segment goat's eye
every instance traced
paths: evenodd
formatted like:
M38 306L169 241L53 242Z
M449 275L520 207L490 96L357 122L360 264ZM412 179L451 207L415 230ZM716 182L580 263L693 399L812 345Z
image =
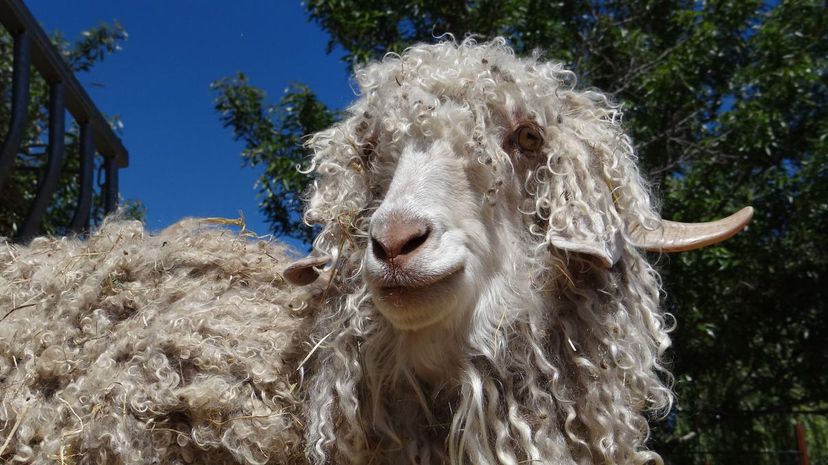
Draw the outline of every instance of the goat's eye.
M528 124L521 124L516 130L515 135L515 139L519 148L523 151L528 152L537 152L541 147L543 143L543 137L540 130L536 125Z

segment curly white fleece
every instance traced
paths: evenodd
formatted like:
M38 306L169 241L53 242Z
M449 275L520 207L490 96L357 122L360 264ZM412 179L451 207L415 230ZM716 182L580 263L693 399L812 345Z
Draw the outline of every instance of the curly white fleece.
M279 272L287 262L283 246L249 241L227 230L203 228L197 220L186 220L152 237L139 222L109 221L86 240L37 238L27 247L2 244L0 249L0 386L0 461L31 463L283 463L301 457L300 421L296 415L297 387L290 382L298 358L304 356L302 318L308 308L282 281Z

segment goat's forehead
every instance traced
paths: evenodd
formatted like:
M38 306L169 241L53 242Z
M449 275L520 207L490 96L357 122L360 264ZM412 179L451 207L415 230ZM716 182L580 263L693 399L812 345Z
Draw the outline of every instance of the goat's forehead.
M363 121L375 127L374 131L387 132L399 127L414 128L426 125L434 129L464 128L470 130L474 128L496 129L501 126L512 124L520 120L529 119L541 124L545 124L550 109L561 106L552 98L536 97L528 90L517 86L482 89L473 85L461 85L447 86L416 82L399 85L395 88L377 89L363 95L351 111L351 119L358 124Z
M414 53L371 65L357 72L357 81L360 86L360 105L374 112L433 109L449 105L456 105L487 114L498 116L505 114L529 114L539 111L539 106L554 104L559 90L571 74L557 63L539 63L530 59L519 59L509 54L476 50L450 50L444 53Z

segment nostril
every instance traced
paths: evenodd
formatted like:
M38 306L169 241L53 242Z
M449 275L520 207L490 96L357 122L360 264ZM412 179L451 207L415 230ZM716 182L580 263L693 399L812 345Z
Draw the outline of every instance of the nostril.
M432 231L428 223L420 219L402 218L395 215L376 225L370 235L371 243L371 252L376 259L387 262L397 257L403 258L415 254L428 240Z
M423 232L415 237L410 238L407 242L404 243L399 252L399 255L405 255L410 253L414 251L418 248L427 240L429 235L431 231L430 228L426 228Z
M372 250L375 256L380 260L385 261L389 258L382 244L375 238L371 236Z

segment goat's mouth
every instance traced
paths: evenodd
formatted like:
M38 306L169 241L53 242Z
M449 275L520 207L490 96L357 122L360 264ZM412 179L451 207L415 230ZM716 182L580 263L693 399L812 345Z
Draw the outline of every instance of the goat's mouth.
M451 279L459 270L457 270L441 276L434 279L430 279L426 282L416 282L410 285L396 285L396 284L381 286L377 289L383 299L390 300L397 303L402 303L401 301L411 296L415 296L422 292L430 292L434 291L436 287L442 287L447 284Z
M447 270L436 273L423 274L408 270L400 270L395 268L389 267L384 275L376 280L375 284L377 288L383 291L411 291L418 290L441 284L463 269L463 265L459 264L452 267Z
M459 285L464 265L461 263L457 265L439 273L424 275L409 272L405 273L391 271L386 275L373 280L371 287L375 302L380 310L394 325L404 329L418 329L440 320L444 315L445 311L452 307L451 302L455 297L455 290Z

